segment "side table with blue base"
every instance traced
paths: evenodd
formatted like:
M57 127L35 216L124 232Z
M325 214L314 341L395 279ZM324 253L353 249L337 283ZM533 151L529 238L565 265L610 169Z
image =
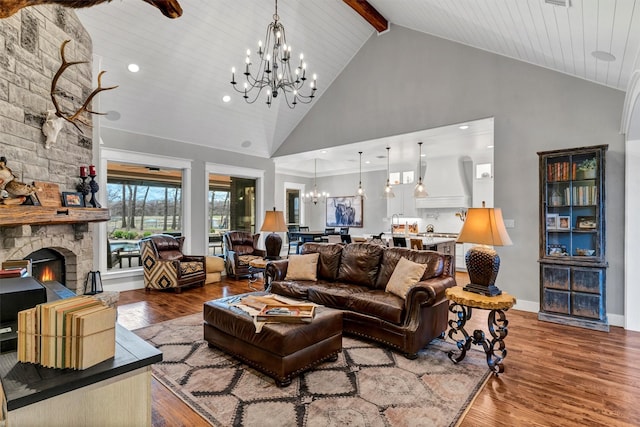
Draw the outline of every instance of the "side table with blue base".
M508 335L508 321L504 313L516 303L516 298L504 292L500 295L492 297L465 291L460 287L454 287L446 290L445 295L451 302L448 310L457 317L448 321L450 329L447 336L456 343L459 351L449 351L448 357L456 364L464 359L467 351L471 349L471 344L482 345L487 358L487 364L496 376L504 371L503 361L507 354L504 338ZM467 321L471 319L473 308L479 309L490 310L488 317L488 330L491 336L487 338L482 330L474 330L471 337L464 328Z

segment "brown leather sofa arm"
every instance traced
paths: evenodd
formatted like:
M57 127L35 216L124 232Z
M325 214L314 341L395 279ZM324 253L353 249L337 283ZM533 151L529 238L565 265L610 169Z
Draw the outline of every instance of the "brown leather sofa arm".
M284 259L282 260L275 260L268 262L265 271L265 284L274 281L281 281L286 277L288 265L288 259Z
M427 307L435 305L445 298L445 290L456 285L455 279L451 276L441 276L438 277L419 282L410 288L405 299L405 306L407 313L411 313L415 310L419 310L422 307ZM407 316L408 318L412 316Z

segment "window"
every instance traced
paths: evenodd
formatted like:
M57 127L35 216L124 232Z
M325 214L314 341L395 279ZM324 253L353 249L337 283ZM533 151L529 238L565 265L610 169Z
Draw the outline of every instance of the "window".
M182 234L182 171L178 169L151 167L112 162L107 162L107 204L110 210L111 218L107 225L107 269L115 269L140 267L140 256L139 239L153 234L164 233L178 236Z

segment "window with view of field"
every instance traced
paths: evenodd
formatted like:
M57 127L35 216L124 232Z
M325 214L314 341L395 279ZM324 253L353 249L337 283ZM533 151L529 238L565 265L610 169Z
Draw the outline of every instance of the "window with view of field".
M182 235L182 170L163 169L132 165L118 164L109 162L107 177L107 200L111 217L107 226L108 242L109 246L107 268L118 268L138 267L140 263L139 250L139 240L150 235L162 233L176 235Z

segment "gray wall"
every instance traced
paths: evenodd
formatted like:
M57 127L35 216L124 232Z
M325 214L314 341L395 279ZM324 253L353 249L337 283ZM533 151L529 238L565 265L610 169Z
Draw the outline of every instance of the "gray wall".
M206 194L208 190L205 186L206 163L214 163L245 168L250 168L264 170L264 205L266 210L274 205L275 167L273 162L267 159L221 150L145 135L135 134L110 128L101 127L100 131L103 147L122 150L127 150L182 159L192 159L192 195L191 218L193 234L191 245L194 250L207 247L208 237L208 231L203 229L206 222L205 213ZM264 213L260 213L259 218L263 217ZM258 224L257 229L262 225Z
M497 285L524 301L539 302L538 241L538 151L609 143L607 159L607 257L610 265L607 275L607 312L623 315L624 175L624 137L618 133L624 97L623 92L393 25L388 33L370 39L322 96L274 155L290 154L489 117L495 117L495 206L501 207L505 218L515 219L515 228L508 231L515 245L497 249L503 261Z

